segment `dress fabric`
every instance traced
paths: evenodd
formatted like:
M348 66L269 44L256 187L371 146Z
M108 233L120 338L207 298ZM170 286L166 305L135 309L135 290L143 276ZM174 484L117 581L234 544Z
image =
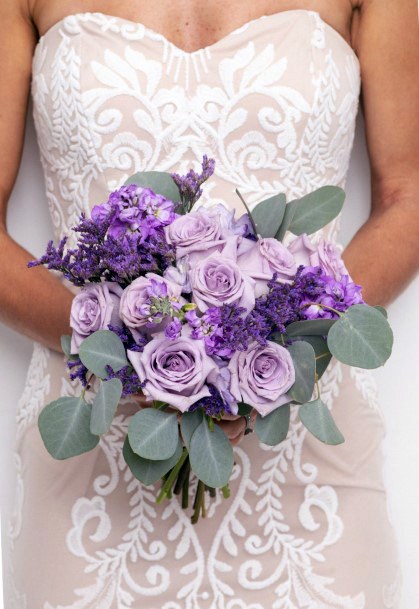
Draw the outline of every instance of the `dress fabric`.
M329 406L347 441L339 447L325 446L305 431L294 408L288 438L274 449L263 444L251 433L236 448L230 499L207 500L208 516L193 526L177 499L156 506L155 499L160 484L147 488L132 477L121 455L133 403L120 403L112 429L92 452L64 461L55 461L45 450L37 426L37 417L45 404L60 396L77 394L80 388L69 382L64 357L36 343L17 417L15 507L9 526L10 555L6 569L6 609L397 609L400 586L399 563L382 480L383 423L371 374L334 362L321 381L322 398ZM254 19L205 49L187 53L142 24L100 13L79 13L60 20L38 41L33 60L33 112L45 177L46 193L56 236L71 235L80 213L101 202L130 175L139 170L183 171L198 166L203 154L216 158L215 174L205 187L201 204L212 205L220 201L240 209L235 187L251 205L281 191L291 200L327 183L344 186L353 139L360 87L360 67L355 53L340 35L311 10L294 10ZM318 233L338 243L337 220Z

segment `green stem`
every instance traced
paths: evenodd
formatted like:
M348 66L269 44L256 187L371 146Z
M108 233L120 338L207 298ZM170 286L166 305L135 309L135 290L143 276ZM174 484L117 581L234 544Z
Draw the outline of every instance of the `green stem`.
M318 380L318 376L316 372L315 381L317 393L317 399L320 399L321 394L320 389L320 388Z
M156 503L161 503L164 498L168 496L180 470L182 466L188 455L188 450L184 447L180 458L177 464L173 468L169 476L163 485L159 494L156 500Z
M191 518L191 523L195 525L198 521L203 501L205 486L203 482L199 479L194 506L194 510L193 514Z
M221 488L222 493L224 498L227 499L229 496L230 498L230 489L228 484Z
M189 500L189 480L190 468L188 468L188 474L184 480L182 488L182 509L186 509L188 508Z
M186 459L181 468L173 491L176 495L180 493L182 489L185 478L190 475L189 474L190 466L189 459Z
M214 422L212 417L208 416L207 418L208 426L210 431L214 431Z
M315 357L315 359L316 361L326 357L332 354L329 351L327 352Z

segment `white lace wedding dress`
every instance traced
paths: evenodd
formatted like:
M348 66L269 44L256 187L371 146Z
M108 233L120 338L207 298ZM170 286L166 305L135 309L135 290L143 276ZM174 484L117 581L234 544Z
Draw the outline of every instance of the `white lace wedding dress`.
M324 446L304 430L294 409L288 440L270 449L250 433L236 449L231 499L218 498L209 505L208 517L194 526L175 500L156 506L156 488L143 486L127 471L121 450L132 405L121 405L111 430L94 451L63 462L54 461L45 450L37 428L37 416L45 404L61 395L72 395L77 389L69 382L63 357L36 344L19 410L15 456L17 482L14 513L9 528L11 556L6 569L7 609L396 609L398 605L398 557L386 509L386 497L381 478L383 426L370 374L335 363L322 379L322 393L347 441L339 447ZM360 85L360 67L354 51L316 12L294 9L251 21L207 48L189 53L179 49L161 35L135 22L99 13L80 13L62 19L41 38L34 54L32 94L35 121L46 183L46 193L57 237L70 233L80 214L103 200L137 170L181 171L197 165L205 152L216 159L216 172L204 190L203 203L209 205L221 201L240 207L233 189L238 188L250 204L281 191L291 200L324 184L344 185L353 138ZM322 233L337 241L339 228L336 221Z

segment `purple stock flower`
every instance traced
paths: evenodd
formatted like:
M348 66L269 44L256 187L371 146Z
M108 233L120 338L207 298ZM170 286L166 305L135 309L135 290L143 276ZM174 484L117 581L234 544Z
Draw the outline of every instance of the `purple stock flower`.
M173 340L179 338L182 328L182 324L179 318L173 318L171 322L166 326L165 331L165 336L168 338Z

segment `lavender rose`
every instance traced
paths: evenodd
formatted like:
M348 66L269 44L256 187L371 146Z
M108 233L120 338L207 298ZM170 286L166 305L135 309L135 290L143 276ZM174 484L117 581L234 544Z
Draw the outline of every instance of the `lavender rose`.
M128 350L128 357L141 381L147 380L143 392L146 397L168 403L182 412L186 411L195 402L210 395L206 382L208 376L217 370L217 365L205 352L203 341L197 341L188 336L181 336L175 339L163 337L155 337L144 348L143 352L135 352Z
M189 259L192 264L193 261L193 254L196 252L206 252L206 256L217 251L221 251L225 243L223 230L218 217L210 215L204 210L199 210L179 217L173 222L165 228L166 241L176 247L176 257L181 258L189 254Z
M109 282L86 285L73 299L71 308L70 325L73 330L71 342L71 352L75 354L78 353L81 342L87 337L94 332L103 329L107 329L108 325L121 326L121 321L118 314L120 298L122 294L123 290L117 283Z
M288 402L289 398L285 393L291 388L295 381L295 371L291 356L285 348L269 340L265 347L253 342L247 351L236 351L229 363L228 368L231 374L231 393L238 401L242 401L252 406L264 417L278 407Z
M306 266L320 266L325 273L338 281L340 281L344 275L349 275L338 249L334 243L326 241L321 238L318 244L314 245L306 234L302 234L290 244L289 249L296 259L298 265L302 264Z
M255 294L256 298L269 291L267 284L272 278L273 273L278 273L278 281L288 282L292 281L297 270L297 266L293 256L285 246L276 239L272 238L262 238L255 242L247 239L244 239L239 246L237 254L237 264L245 273L256 281Z
M167 316L171 315L172 308L176 309L181 306L181 286L162 277L153 273L147 273L145 276L137 278L122 293L119 310L120 317L125 324L131 331L135 339L140 338L143 332L158 331L161 329L160 323L165 311Z
M247 274L243 273L236 263L223 255L215 254L203 260L190 270L190 279L192 290L192 299L197 305L199 309L203 312L209 307L235 303L239 306L244 307L249 311L254 307L255 301L255 282Z

